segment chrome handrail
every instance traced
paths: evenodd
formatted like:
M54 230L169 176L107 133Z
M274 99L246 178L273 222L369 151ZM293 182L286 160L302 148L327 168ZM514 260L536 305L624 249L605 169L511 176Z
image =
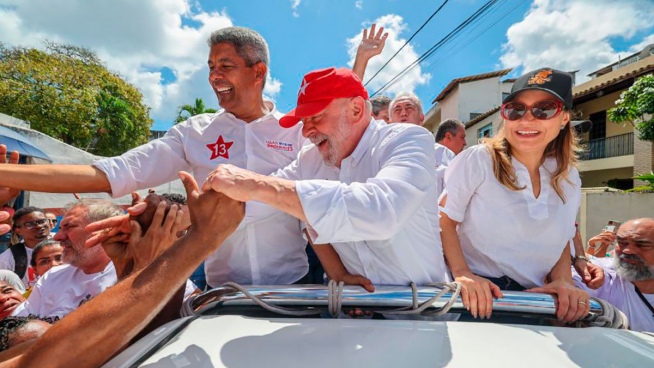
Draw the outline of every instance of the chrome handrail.
M326 308L328 304L328 289L326 285L297 285L275 286L262 285L264 286L246 286L247 290L267 303L278 306L287 306L321 309ZM370 293L357 286L345 286L343 291L342 304L343 308L389 309L394 308L411 307L413 302L413 296L411 288L407 286L376 286L376 290ZM503 291L504 297L493 301L493 311L498 312L535 315L552 318L555 314L555 300L551 295L525 292ZM247 306L257 305L243 294L230 287L219 287L200 294L188 300L184 307L184 315L203 315L216 308ZM423 302L434 296L439 290L432 287L418 287L418 301ZM590 315L602 315L602 306L597 302L591 299L590 308ZM452 312L459 312L466 311L459 296L453 306ZM433 308L441 308L452 294L447 292L440 301L433 303Z

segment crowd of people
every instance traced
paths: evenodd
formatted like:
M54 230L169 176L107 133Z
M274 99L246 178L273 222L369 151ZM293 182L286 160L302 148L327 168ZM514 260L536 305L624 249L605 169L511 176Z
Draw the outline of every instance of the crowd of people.
M500 110L503 120L499 133L466 150L465 127L459 120L442 121L435 135L422 127L425 116L420 98L409 92L371 98L361 82L369 59L382 52L387 35L374 25L365 31L352 69L330 68L308 72L302 79L295 109L283 115L262 95L269 63L267 42L252 29L237 27L222 28L209 36L209 81L222 109L219 113L201 114L171 128L165 136L118 156L99 160L92 165L17 165L19 155L0 145L0 204L6 203L22 190L63 193L106 192L116 197L181 178L187 190L188 205L163 197L155 202L138 198L127 213L108 200L79 200L68 207L55 235L46 211L28 206L12 214L0 209L0 233L11 231L16 240L0 257L1 319L0 346L10 349L0 354L6 364L40 364L55 349L77 351L75 366L96 366L152 328L177 317L182 300L197 290L187 279L203 260L208 288L230 281L250 285L307 283L310 272L306 248L314 250L328 278L374 290L374 285L402 285L457 281L462 285L462 301L474 318L490 318L494 300L506 289L554 294L556 301L556 317L570 323L588 315L591 296L603 298L624 310L636 330L654 331L654 219L633 219L611 234L602 233L589 241L595 244L618 241L609 261L591 259L573 243L582 185L575 165L579 142L572 127L572 77L568 73L545 67L518 77ZM120 312L124 305L130 305L130 314Z

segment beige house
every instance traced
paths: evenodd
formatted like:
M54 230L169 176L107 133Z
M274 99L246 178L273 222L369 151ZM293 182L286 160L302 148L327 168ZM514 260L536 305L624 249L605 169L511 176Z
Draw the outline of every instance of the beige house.
M583 187L595 187L608 186L620 189L629 189L641 183L634 183L632 177L642 173L649 173L654 168L652 142L639 141L634 133L634 128L630 123L616 124L607 119L607 111L615 106L615 101L620 98L620 94L631 86L638 77L654 72L654 44L639 53L635 54L618 63L607 66L589 75L592 79L573 88L574 108L586 119L592 121L592 128L580 136L586 148L579 170L581 175Z
M586 150L582 156L582 161L579 168L584 188L609 186L620 189L629 189L642 183L634 183L632 177L642 173L648 173L654 169L654 152L651 142L638 141L631 124L615 124L607 119L607 110L614 107L621 93L630 87L638 77L654 72L654 45L650 45L642 51L590 74L591 80L573 88L574 110L580 114L576 119L591 120L591 128L580 134L581 141ZM498 105L475 117L464 122L466 126L466 138L469 146L477 144L480 138L494 135L498 130L502 121Z
M426 114L423 126L431 131L435 132L440 122L449 119L455 119L466 122L479 116L491 109L500 105L504 96L508 95L515 79L508 79L501 82L501 78L509 73L511 68L498 71L490 72L453 79L437 96L432 102L433 106Z

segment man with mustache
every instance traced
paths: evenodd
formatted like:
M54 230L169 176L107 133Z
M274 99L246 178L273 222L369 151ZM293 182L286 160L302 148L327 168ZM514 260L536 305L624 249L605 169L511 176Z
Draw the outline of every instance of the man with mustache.
M368 94L361 82L350 70L330 68L306 73L299 91L297 107L280 119L280 126L290 129L302 120L302 133L314 144L304 147L294 162L271 177L262 175L230 165L220 165L208 177L202 189L213 189L239 201L258 201L268 204L301 220L306 224L309 237L330 278L337 279L344 273L365 276L374 284L401 285L448 281L449 277L444 261L439 233L437 201L438 193L435 181L435 155L433 135L427 130L415 124L388 124L372 119ZM363 284L369 291L372 286Z
M589 289L583 283L580 276L573 273L576 285L585 289L591 296L600 298L609 302L625 313L628 318L631 330L654 332L654 219L650 218L632 219L621 226L616 234L617 242L614 254L611 258L598 259L594 261L604 269L605 277L603 284L596 290Z

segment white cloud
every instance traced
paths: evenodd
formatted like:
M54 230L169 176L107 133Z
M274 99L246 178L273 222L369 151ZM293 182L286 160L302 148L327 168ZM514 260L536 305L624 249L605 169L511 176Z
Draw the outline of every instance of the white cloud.
M355 2L355 7L358 9L363 9L363 2L362 0L358 0L356 1Z
M265 98L270 100L275 101L277 95L280 93L283 83L279 80L271 77L269 72L266 79L266 82L263 93Z
M294 17L299 17L299 12L298 14L297 10L301 2L301 0L291 0L291 8L293 9L293 13L292 13Z
M385 32L389 33L384 49L380 55L374 57L369 61L363 81L368 81L392 56L406 41L405 39L400 37L406 27L401 16L392 14L388 14L376 19L374 23L385 28ZM367 87L369 91L374 92L384 85L405 68L419 57L411 44L408 44L372 81ZM423 73L419 65L413 69L396 83L389 87L384 94L394 94L407 91L413 92L416 86L428 83L431 76L429 73ZM352 67L358 46L361 42L362 34L360 33L346 40L350 59L348 63ZM371 24L363 24L364 27L369 27Z
M503 45L503 54L499 60L504 67L521 68L526 71L548 66L568 71L579 70L577 74L577 83L587 80L586 75L603 66L618 61L618 54L622 57L634 51L640 50L649 43L654 42L654 37L650 36L634 47L641 47L630 50L614 50L610 41L620 38L630 40L639 33L652 28L653 24L651 16L654 12L654 3L649 0L614 1L610 0L535 0L523 21L513 24L507 31L508 42Z
M191 102L196 98L202 98L209 107L218 108L218 102L208 83L207 57L209 52L206 40L212 31L232 25L231 19L225 12L204 12L193 0L115 0L111 2L92 2L84 0L33 0L29 1L17 1L4 8L0 7L0 33L5 44L42 48L44 40L59 41L87 47L94 49L110 69L116 71L128 81L138 87L144 96L146 104L152 108L150 115L155 120L172 124L178 106ZM281 82L269 76L265 93L273 99L280 92ZM174 76L172 80L163 81L161 71L164 67L169 69ZM0 6L9 5L8 0L0 0Z

